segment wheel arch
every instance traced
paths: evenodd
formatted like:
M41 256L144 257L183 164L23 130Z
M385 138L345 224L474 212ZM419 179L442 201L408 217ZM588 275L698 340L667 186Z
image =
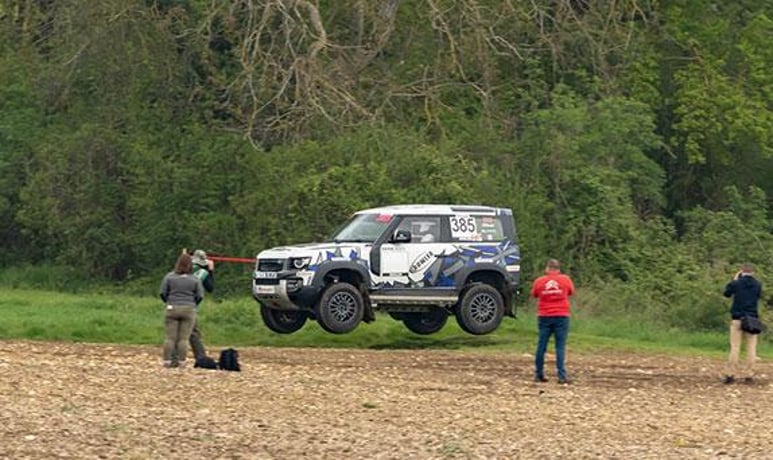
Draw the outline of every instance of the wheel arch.
M369 284L370 278L366 268L358 264L345 262L346 263L334 263L328 264L319 270L314 278L314 284L322 288L332 282L343 281L358 287L361 291Z

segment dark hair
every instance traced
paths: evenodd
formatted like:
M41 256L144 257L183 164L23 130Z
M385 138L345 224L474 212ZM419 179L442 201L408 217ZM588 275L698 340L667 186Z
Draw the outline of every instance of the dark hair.
M744 273L753 273L755 268L753 264L746 262L748 263L743 263L741 266L741 271Z
M178 258L175 265L174 270L175 274L192 274L192 261L191 256L186 253L182 253Z
M552 259L552 258L547 260L546 269L551 270L559 270L560 268L560 262L556 259Z

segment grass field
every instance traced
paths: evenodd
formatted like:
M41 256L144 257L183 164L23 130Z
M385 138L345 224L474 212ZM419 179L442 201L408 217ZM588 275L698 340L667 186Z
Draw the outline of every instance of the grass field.
M326 334L313 320L295 334L283 335L270 332L262 323L256 303L249 297L234 297L226 299L207 298L202 306L200 321L206 344L211 347L239 346L330 347L381 349L450 349L509 350L520 353L532 353L536 340L536 320L533 308L522 308L516 319L506 318L498 330L486 336L472 336L461 331L452 317L443 330L434 335L424 336L411 333L402 324L385 315L378 315L375 322L361 325L352 333L341 335ZM0 338L98 343L159 344L163 341L163 311L161 302L153 297L112 294L76 293L36 290L0 288ZM669 330L634 319L587 317L580 311L573 317L569 343L571 351L582 353L616 350L720 356L727 352L727 336L722 332L692 332ZM773 356L773 350L767 337L762 338L758 351L759 356Z

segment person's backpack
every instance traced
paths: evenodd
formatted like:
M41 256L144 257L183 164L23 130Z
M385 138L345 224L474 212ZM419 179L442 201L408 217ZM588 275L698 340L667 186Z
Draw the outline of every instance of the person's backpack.
M218 369L218 364L213 358L206 356L195 359L194 368L211 369Z
M218 366L221 370L234 371L241 371L240 366L238 360L238 351L232 348L221 350Z

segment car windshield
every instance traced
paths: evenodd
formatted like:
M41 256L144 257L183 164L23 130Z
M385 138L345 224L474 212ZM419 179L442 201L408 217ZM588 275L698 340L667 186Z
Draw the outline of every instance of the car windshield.
M335 242L374 242L378 237L382 235L391 222L394 216L387 214L356 214L332 237Z

